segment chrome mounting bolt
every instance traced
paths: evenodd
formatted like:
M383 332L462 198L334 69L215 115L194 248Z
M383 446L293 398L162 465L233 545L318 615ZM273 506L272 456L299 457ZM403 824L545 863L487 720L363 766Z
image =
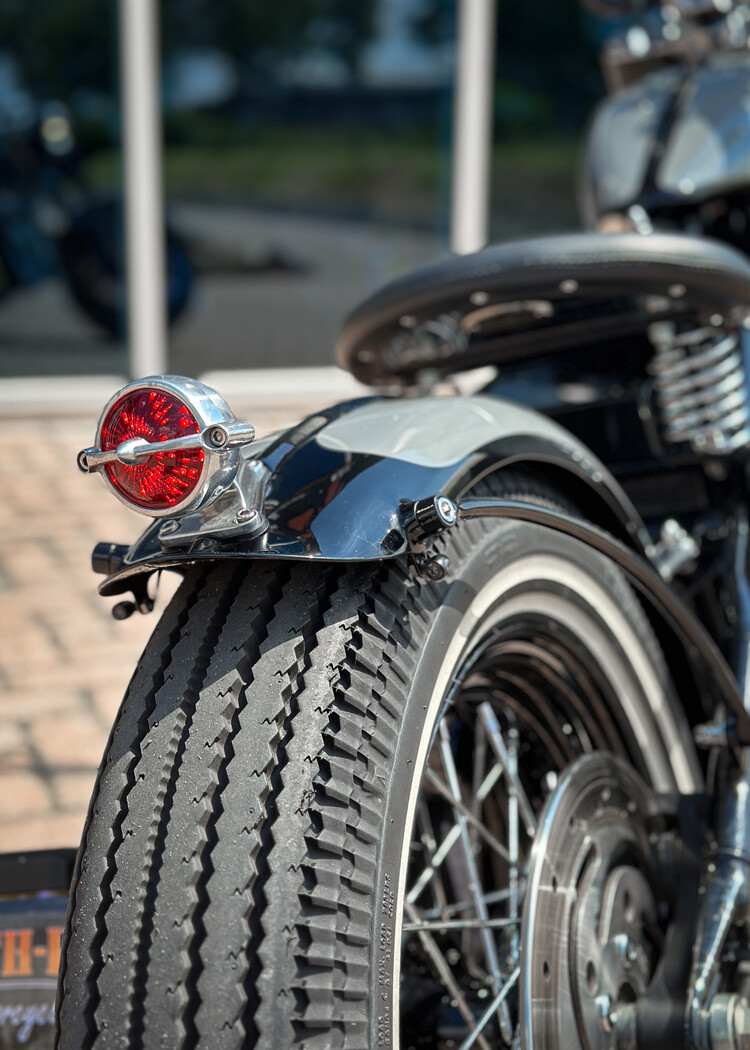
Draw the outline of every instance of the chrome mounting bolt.
M420 534L419 538L436 534L456 524L458 513L457 505L445 495L439 493L438 495L417 501L412 505L411 512L414 530Z
M616 1020L616 1016L613 1012L611 996L607 994L602 994L597 997L595 1001L595 1005L601 1028L606 1033L610 1033L613 1029Z
M458 508L456 503L442 493L409 503L402 503L403 525L414 566L418 575L433 581L441 581L446 575L450 560L444 555L433 555L429 549L434 538L440 533L456 524L458 517Z
M711 1050L750 1050L750 1010L747 1000L740 995L723 993L715 996L709 1008L709 1016L708 1025Z
M442 493L437 495L402 504L402 510L405 530L409 544L413 551L423 551L425 540L456 524L458 516L458 505Z
M446 577L449 566L449 559L443 555L428 556L423 555L415 558L415 566L418 574L423 577L434 582L438 582Z
M226 444L228 437L226 430L217 426L210 429L207 436L210 443L218 449Z
M615 936L614 943L617 949L623 969L630 970L638 958L638 953L636 948L632 943L627 933L620 933Z

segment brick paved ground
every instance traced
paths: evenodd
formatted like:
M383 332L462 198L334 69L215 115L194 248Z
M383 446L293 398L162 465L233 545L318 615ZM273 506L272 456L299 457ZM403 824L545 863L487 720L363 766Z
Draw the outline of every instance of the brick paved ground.
M114 715L141 650L156 622L156 616L135 615L125 622L115 622L109 613L114 599L100 599L96 590L98 579L90 570L90 552L96 540L131 541L142 529L146 520L122 507L107 491L99 479L82 476L75 466L75 453L93 439L95 419L0 419L0 741L0 851L77 845L92 784ZM287 425L328 401L322 397L318 403L304 402L282 409L247 407L260 435ZM167 587L163 587L158 607L163 607Z

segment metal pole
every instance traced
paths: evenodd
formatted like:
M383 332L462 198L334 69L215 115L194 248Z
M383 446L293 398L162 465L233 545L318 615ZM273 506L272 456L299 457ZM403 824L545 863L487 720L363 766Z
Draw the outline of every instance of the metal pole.
M119 0L119 39L123 120L124 188L129 360L130 372L133 377L163 373L167 367L166 272L164 235L161 119L159 93L158 0Z
M493 98L495 63L496 0L458 0L458 29L457 64L454 99L451 226L451 248L457 254L468 254L486 245L489 237L489 210L493 120Z

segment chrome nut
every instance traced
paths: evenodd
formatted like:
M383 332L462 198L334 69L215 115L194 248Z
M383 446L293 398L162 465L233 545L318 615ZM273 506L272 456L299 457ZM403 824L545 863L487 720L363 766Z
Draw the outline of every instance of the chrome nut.
M709 1033L711 1050L750 1050L750 1008L746 999L736 994L723 993L715 995L709 1009Z

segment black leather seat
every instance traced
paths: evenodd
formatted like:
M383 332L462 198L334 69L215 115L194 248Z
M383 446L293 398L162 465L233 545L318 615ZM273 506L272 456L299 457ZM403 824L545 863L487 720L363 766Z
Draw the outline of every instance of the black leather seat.
M593 330L605 340L608 332L641 331L654 319L680 313L713 314L744 316L750 306L750 265L743 255L719 242L672 234L598 234L588 233L534 239L491 247L470 255L453 257L408 274L379 290L348 317L335 349L339 363L367 383L405 382L428 367L448 373L574 345L576 339L588 340Z

